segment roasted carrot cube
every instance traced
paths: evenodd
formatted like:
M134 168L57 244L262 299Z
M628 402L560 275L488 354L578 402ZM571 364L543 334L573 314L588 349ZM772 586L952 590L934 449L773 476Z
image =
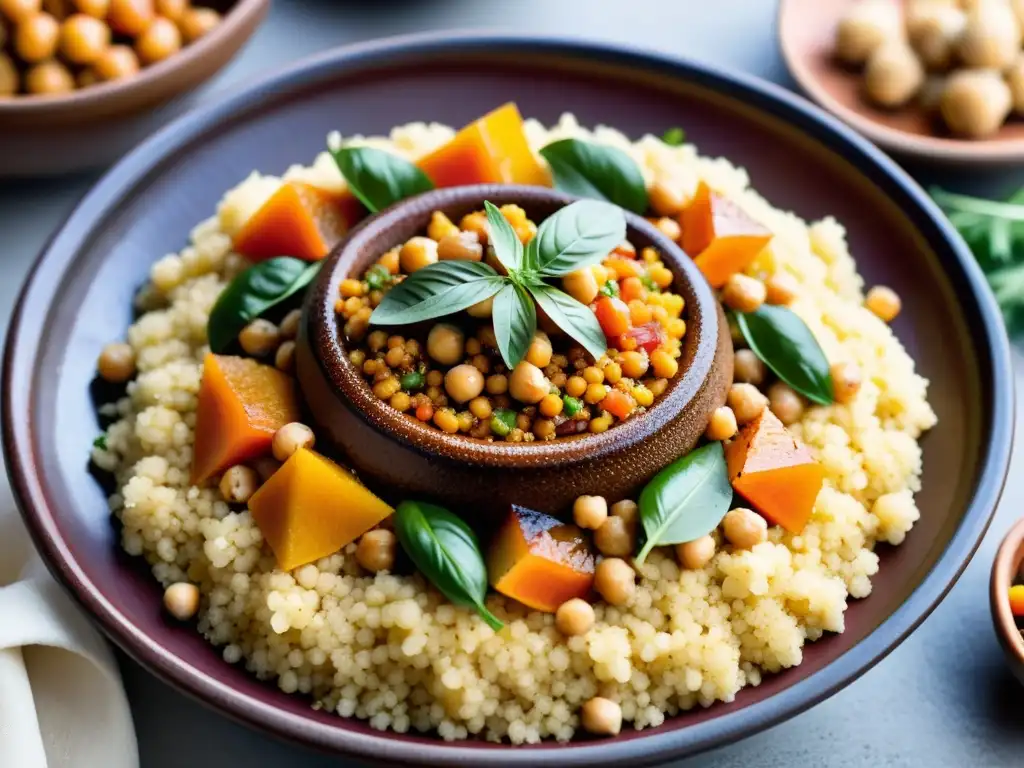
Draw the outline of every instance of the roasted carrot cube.
M274 433L282 426L299 418L300 411L293 378L273 367L246 358L208 354L205 359L197 406L191 480L196 485L236 464L261 456L270 450Z
M683 249L691 256L712 287L721 288L732 275L745 269L770 240L772 236L768 230L749 216L735 204L724 197L712 191L702 181L695 197L680 215Z
M490 581L495 590L536 610L553 613L564 602L572 598L584 598L590 591L594 577L595 560L586 539L577 527L540 512L513 505L509 516L492 544L487 562Z
M249 220L235 238L234 249L254 262L280 256L288 256L313 261L323 259L361 215L361 204L350 194L339 196L301 182L285 182Z
M611 389L600 403L600 408L610 413L620 420L624 420L634 411L637 406L636 401L628 395L618 390Z
M333 554L388 517L394 510L364 487L346 470L325 457L308 449L299 449L265 483L249 500L249 510L282 570L289 570Z
M629 331L631 327L631 319L629 307L620 299L606 296L602 296L595 304L595 313L602 330L608 338L615 338Z
M436 187L448 187L484 183L503 183L547 186L550 182L547 173L539 163L529 146L524 132L522 119L515 103L509 103L498 108L459 131L451 141L421 159L417 164L430 178Z
M801 532L811 516L816 499L823 485L824 471L805 446L796 439L769 409L765 408L759 417L745 426L734 441L727 446L725 452L729 474L734 490L743 496L767 519L793 533Z

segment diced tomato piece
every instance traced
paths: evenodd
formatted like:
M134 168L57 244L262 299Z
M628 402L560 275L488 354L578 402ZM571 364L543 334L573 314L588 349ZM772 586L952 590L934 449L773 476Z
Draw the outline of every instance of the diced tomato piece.
M600 403L600 408L610 413L621 421L625 419L636 409L636 402L628 395L618 390L611 389L605 397Z
M650 353L662 346L668 338L664 329L658 322L649 322L631 329L622 335L622 339L627 346L617 346L620 350L625 351L632 349L642 348Z
M631 324L630 313L627 305L621 299L604 296L600 298L595 304L595 312L600 326L607 337L614 338L630 330Z
M620 281L620 296L623 301L627 302L637 299L643 299L646 294L646 290L641 280L637 277L628 277Z

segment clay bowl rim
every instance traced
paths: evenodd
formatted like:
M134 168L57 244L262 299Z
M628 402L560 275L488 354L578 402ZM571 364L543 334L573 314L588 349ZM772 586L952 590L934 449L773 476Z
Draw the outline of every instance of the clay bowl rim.
M163 84L174 79L176 73L202 61L207 54L222 46L229 46L240 33L245 33L236 48L252 37L269 8L272 0L234 0L228 10L222 14L222 22L211 31L169 58L143 69L132 77L103 83L61 95L19 95L10 99L0 99L0 125L5 120L17 120L11 127L22 126L66 118L81 119L82 114L90 115L96 113L108 116L133 112L154 101L150 93L179 93L209 79L222 70L222 66L206 72L198 78L188 78L170 88L154 88L157 83Z
M1004 652L1016 666L1017 670L1024 670L1024 636L1017 627L1009 602L1009 590L1024 563L1024 518L1017 521L1004 537L1000 544L993 562L990 580L990 604L994 628Z
M657 433L681 415L707 380L713 368L719 328L716 296L690 257L640 215L624 210L628 240L638 234L658 249L674 277L673 289L680 291L680 282L687 284L696 300L687 302L687 330L680 360L685 363L648 411L598 434L585 433L546 441L516 443L489 441L459 434L452 435L400 413L373 395L363 376L350 361L334 309L339 281L355 275L357 266L381 255L365 255L365 247L381 236L394 247L394 229L410 219L428 216L430 212L476 205L481 210L486 199L507 203L567 205L582 198L550 188L524 185L480 184L432 190L399 202L361 223L328 257L312 291L307 316L310 343L318 366L335 397L381 434L433 456L459 456L460 461L485 466L506 467L525 457L544 459L546 467L566 465L622 451L646 439L656 439Z
M794 16L808 0L780 0L775 18L776 34L782 56L788 70L803 92L820 106L881 147L907 155L954 164L983 164L991 165L1024 160L1024 139L995 137L980 140L956 138L908 132L887 126L856 110L849 108L834 98L830 90L824 87L808 66L804 51L795 47L787 31L790 27L789 17Z
M546 759L571 768L622 763L644 765L701 752L748 737L820 703L875 666L924 621L953 586L974 555L988 526L1006 479L1014 427L1011 352L997 307L980 269L964 243L927 194L898 164L837 118L786 89L755 76L632 45L588 40L561 35L534 35L471 31L417 34L378 40L320 53L234 91L172 122L121 160L86 195L40 253L20 293L6 340L0 407L4 453L12 490L28 529L50 572L111 639L152 673L224 715L262 731L318 749L393 765L480 765L526 768ZM169 650L158 635L146 634L93 582L76 555L74 542L64 536L48 497L40 460L33 448L32 381L39 363L37 341L61 275L74 268L75 241L137 184L174 157L175 153L261 101L320 79L391 64L398 58L495 53L522 56L540 55L611 64L641 76L654 73L744 101L751 109L786 122L809 137L858 162L859 176L878 187L944 246L936 250L936 263L957 279L970 300L976 320L968 329L985 362L984 395L989 398L991 434L983 446L973 493L947 543L904 602L872 628L857 645L767 699L684 728L654 729L612 741L492 749L371 734L307 719L262 702Z

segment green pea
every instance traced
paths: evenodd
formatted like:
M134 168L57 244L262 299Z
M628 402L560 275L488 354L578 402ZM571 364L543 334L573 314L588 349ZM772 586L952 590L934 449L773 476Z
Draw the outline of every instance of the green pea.
M583 403L578 399L568 395L564 395L562 398L563 402L563 412L567 417L571 418L578 414L583 407Z
M403 375L400 380L400 385L403 390L408 391L412 391L420 389L425 385L425 378L424 374L418 371L414 371Z
M516 414L513 410L499 408L493 412L490 425L493 433L499 436L504 437L508 435L516 425Z
M368 287L372 290L381 290L389 284L391 279L391 275L387 268L379 264L374 264L367 272L365 277Z

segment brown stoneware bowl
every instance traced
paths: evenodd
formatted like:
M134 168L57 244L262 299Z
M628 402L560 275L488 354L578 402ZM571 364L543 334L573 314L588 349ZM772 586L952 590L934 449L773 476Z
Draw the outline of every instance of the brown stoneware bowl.
M808 96L874 142L892 152L953 164L964 163L994 165L1024 161L1024 122L1012 118L991 138L976 140L958 138L946 133L925 111L914 105L896 110L886 110L868 103L861 94L861 78L859 74L838 64L832 55L835 27L853 0L780 0L777 22L777 30L782 54L793 77Z
M58 96L19 96L0 100L0 179L36 176L54 176L101 167L113 161L149 134L167 122L168 115L156 112L159 107L187 93L212 77L226 65L249 39L265 17L271 0L203 0L202 5L214 8L224 14L221 23L206 35L167 59L144 69L137 76L94 86Z
M424 232L434 211L440 210L454 220L482 207L485 199L497 205L512 203L522 206L537 223L576 199L553 190L538 187L485 185L436 190L398 204L365 223L329 256L308 299L297 349L297 374L314 421L368 483L399 497L426 497L474 512L507 510L512 503L552 513L564 513L579 494L597 494L615 500L635 495L656 472L693 448L705 430L711 411L724 404L733 373L732 341L720 304L690 258L642 217L627 213L627 239L638 248L656 247L675 276L674 291L685 298L687 326L679 372L666 391L647 412L601 434L588 434L530 443L492 442L443 432L395 410L375 397L359 370L350 362L334 309L341 280L360 276L385 252Z
M1009 347L993 298L971 253L928 197L893 161L841 122L797 96L757 79L649 51L553 38L447 33L389 40L328 52L219 100L173 123L119 162L86 196L45 248L19 300L8 335L2 385L3 443L14 494L37 546L50 569L112 640L156 674L217 710L261 730L376 765L490 766L494 768L644 766L690 755L743 738L814 705L863 674L917 627L956 580L977 547L1000 495L1008 464L1013 426L1013 394ZM811 221L834 215L844 226L865 282L890 284L903 298L903 311L891 326L931 383L929 397L940 422L923 440L922 517L900 548L879 547L880 564L869 599L850 601L844 631L803 647L803 663L741 690L733 701L678 714L660 726L604 739L510 747L476 741L445 743L435 736L378 732L365 723L311 708L310 701L254 679L241 665L231 665L190 626L171 625L161 613L161 590L145 564L121 552L102 487L87 469L91 444L100 430L90 389L98 353L107 341L122 337L132 317L132 299L157 259L184 246L190 228L211 215L223 193L256 169L277 174L323 150L327 132L375 134L411 120L465 124L510 99L524 112L549 124L570 109L584 125L609 124L634 137L680 125L706 156L724 155L745 168L761 195Z
M1006 657L1008 665L1016 678L1024 685L1024 640L1010 609L1009 594L1010 587L1019 580L1024 564L1024 518L1015 524L1005 536L997 552L992 568L990 584L990 599L992 616L995 633Z

